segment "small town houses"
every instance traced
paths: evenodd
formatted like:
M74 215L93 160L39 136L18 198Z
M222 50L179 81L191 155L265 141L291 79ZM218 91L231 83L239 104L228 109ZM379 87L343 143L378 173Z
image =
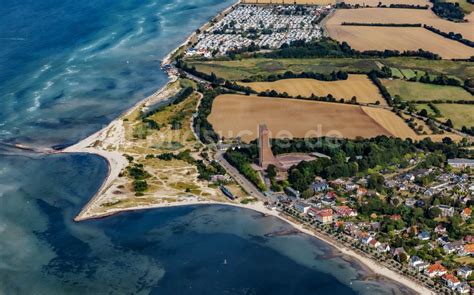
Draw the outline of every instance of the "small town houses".
M472 270L466 265L455 263L453 267L448 262L444 260L443 256L455 261L463 257L474 256L474 235L466 235L456 239L451 233L451 218L457 218L461 223L470 224L472 216L472 207L468 207L470 198L473 192L469 188L473 186L471 180L467 175L441 171L434 169L422 169L396 176L384 182L395 189L396 196L390 196L389 205L400 208L406 207L405 211L423 210L427 215L430 210L435 210L438 214L437 222L428 225L423 223L409 224L406 219L406 213L402 210L396 210L395 213L386 214L376 211L359 213L356 208L360 208L362 203L374 198L384 199L383 194L367 189L367 179L337 179L329 181L317 177L310 186L313 195L303 202L298 198L292 202L294 209L309 218L312 222L325 225L333 224L333 228L349 237L351 241L358 243L366 249L384 256L392 258L458 293L465 294L470 292L469 280L472 276ZM396 247L393 238L400 237L417 244L413 246ZM431 177L435 181L424 188L419 181L419 177ZM388 224L395 225L392 229L391 236L387 235L386 228ZM431 251L439 254L435 258L440 261L433 262ZM434 198L439 198L442 202L433 203ZM460 209L457 204L464 204ZM453 201L447 203L448 198Z
M431 278L439 277L447 273L447 272L446 268L439 263L435 263L426 268L424 272L425 274L426 275Z

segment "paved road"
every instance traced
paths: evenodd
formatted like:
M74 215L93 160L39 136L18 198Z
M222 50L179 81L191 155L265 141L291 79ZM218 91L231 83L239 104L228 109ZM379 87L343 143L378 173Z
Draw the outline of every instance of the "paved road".
M250 195L259 199L264 200L266 199L264 195L258 189L254 184L249 181L242 175L241 175L239 171L228 162L225 159L223 155L224 153L220 151L216 153L215 159L216 161L221 164L228 174Z

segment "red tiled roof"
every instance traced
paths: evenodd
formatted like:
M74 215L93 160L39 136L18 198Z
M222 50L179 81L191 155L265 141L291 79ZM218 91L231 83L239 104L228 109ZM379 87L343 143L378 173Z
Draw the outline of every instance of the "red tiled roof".
M474 244L468 244L464 245L464 252L469 253L474 253Z
M466 207L463 211L463 214L466 216L471 216L472 212L472 211L471 209L467 207L467 209Z
M442 264L436 263L432 265L427 268L427 270L430 274L431 273L439 271L437 272L443 272L447 270L441 265Z
M324 210L319 210L319 212L317 212L317 215L324 217L328 217L333 215L332 209L322 209Z
M444 274L443 277L444 280L451 281L453 283L458 283L460 282L459 279L452 274Z

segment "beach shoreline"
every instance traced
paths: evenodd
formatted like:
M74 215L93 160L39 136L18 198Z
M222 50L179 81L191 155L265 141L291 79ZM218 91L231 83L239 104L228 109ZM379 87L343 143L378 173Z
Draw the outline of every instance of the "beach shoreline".
M64 149L60 153L91 154L104 158L108 165L107 175L99 189L83 207L79 213L73 220L77 222L108 217L120 213L133 211L184 206L209 205L215 205L232 206L255 211L263 214L267 216L273 216L289 224L298 231L311 236L328 244L342 253L356 260L376 274L397 282L420 294L433 294L430 290L412 281L407 277L401 275L392 270L379 265L376 261L359 254L350 249L343 246L339 245L329 237L325 236L307 228L303 225L283 217L279 212L269 209L261 201L254 203L245 205L236 203L212 201L186 201L155 204L113 209L99 214L90 212L90 208L103 193L107 191L118 177L122 170L126 168L128 164L128 160L122 154L117 151L111 151L97 148L95 144L106 138L109 132L116 130L121 130L123 117L126 116L150 100L164 93L169 85L177 80L178 76L168 71L169 80L165 85L152 95L138 102L128 109L102 129L75 144ZM181 44L174 50L164 57L162 64L162 68L171 64L173 55L187 45L190 40L197 34L194 32ZM241 2L238 1L218 14L218 17ZM209 24L209 22L200 27L202 28ZM117 138L114 140L121 140Z
M227 202L207 201L182 201L184 202L165 203L146 206L139 206L116 210L99 215L84 217L77 221L82 221L98 219L109 217L121 213L132 212L155 209L180 207L189 206L198 206L211 205L228 206L255 211L264 215L274 217L290 225L298 231L322 241L340 252L344 255L356 260L375 274L382 276L388 279L399 283L414 291L419 294L434 294L433 292L406 277L399 274L394 271L383 266L371 259L357 253L351 249L337 244L331 238L307 228L302 224L291 221L283 216L277 211L268 208L260 201L248 204L243 204Z

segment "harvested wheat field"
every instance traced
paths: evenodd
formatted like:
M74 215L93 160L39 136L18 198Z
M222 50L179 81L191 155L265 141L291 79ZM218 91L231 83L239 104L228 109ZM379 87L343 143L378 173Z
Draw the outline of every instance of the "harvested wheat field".
M246 4L294 4L313 5L326 5L335 4L337 0L242 0L241 3Z
M392 135L364 112L360 106L335 103L318 102L301 100L238 95L221 95L214 100L212 111L208 118L214 129L219 135L228 138L240 137L247 142L256 138L258 133L258 124L266 123L274 138L311 137L319 137L323 136L336 137L354 138L359 136L369 138L379 135Z
M403 138L416 138L417 134L404 122L404 120L392 112L386 109L369 107L362 107L363 111L369 116L391 133L393 136Z
M313 79L285 79L272 82L263 82L241 83L241 85L248 86L258 92L269 90L274 90L280 93L286 92L290 95L295 97L299 95L305 97L309 97L313 94L317 96L325 96L329 94L338 99L342 98L348 101L354 96L356 96L358 103L376 103L377 101L382 105L387 105L384 99L380 94L377 88L366 75L349 75L348 80L332 81L321 81Z
M436 15L429 9L425 10L415 9L398 9L376 8L364 8L362 9L343 9L337 10L335 14L328 20L327 27L330 32L333 27L338 26L343 22L366 23L406 23L413 24L417 23L429 25L447 33L450 32L461 33L463 37L470 40L474 40L473 18L470 15L466 17L470 22L460 23L452 22L441 18ZM406 31L419 28L407 28L400 28ZM436 35L435 33L430 32L431 34Z
M448 137L455 141L459 141L462 140L462 137L456 134L450 133L440 134L422 135L418 135L405 123L403 119L398 116L394 113L386 109L369 107L362 107L363 111L374 120L384 128L391 134L396 137L405 138L410 138L414 140L421 140L427 137L434 141L442 141L443 138Z
M362 6L369 6L374 7L378 6L379 2L381 2L383 6L384 5L399 4L418 5L422 6L429 5L431 6L430 2L426 0L344 0L344 3L352 5L354 5L358 4Z
M423 28L378 27L338 26L328 27L331 37L339 41L345 41L350 44L352 48L363 51L366 50L380 50L382 51L386 49L403 51L408 50L414 50L423 49L431 52L436 53L445 59L468 58L474 55L474 48L469 47L456 41L450 40L427 30Z

